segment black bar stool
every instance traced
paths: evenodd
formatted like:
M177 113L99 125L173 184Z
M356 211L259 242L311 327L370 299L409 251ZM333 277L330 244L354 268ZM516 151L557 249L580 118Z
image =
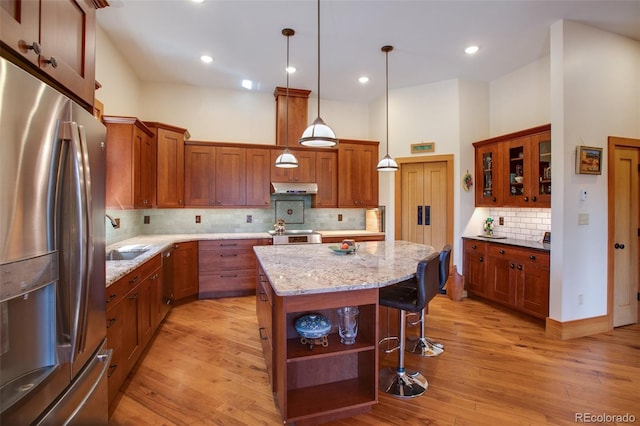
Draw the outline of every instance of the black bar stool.
M425 377L418 372L406 372L404 365L406 312L420 312L428 302L438 293L439 283L439 254L437 252L419 261L415 278L389 286L380 288L379 301L380 305L399 310L399 337L388 337L381 340L381 342L394 339L400 341L398 346L387 351L399 350L398 368L385 368L380 371L379 386L382 391L401 398L409 398L421 395L427 390L428 383Z
M427 357L437 356L444 352L444 345L430 338L425 336L425 310L428 308L425 306L420 313L420 319L414 322L410 322L409 325L413 326L417 325L421 326L420 336L417 340L409 338L407 342L407 351L420 356ZM446 244L440 253L439 258L439 285L438 292L441 294L446 294L444 287L448 279L450 266L451 246Z

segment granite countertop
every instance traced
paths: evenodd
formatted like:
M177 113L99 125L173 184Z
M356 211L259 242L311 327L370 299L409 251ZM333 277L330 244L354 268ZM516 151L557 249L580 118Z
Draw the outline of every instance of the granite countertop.
M107 252L116 249L121 249L127 247L135 248L139 246L144 246L148 251L132 260L128 260L106 261L106 288L119 279L159 253L168 248L175 243L192 241L205 240L244 239L249 239L272 238L267 232L259 232L257 233L221 233L199 234L177 234L155 235L141 235L109 245L106 249Z
M435 251L432 247L404 241L359 242L359 249L354 254L337 254L328 248L334 244L309 244L302 247L294 245L259 246L253 247L258 260L277 295L286 296L344 291L383 287L412 277L415 273L419 260L431 254Z
M470 239L489 242L498 244L502 244L533 249L545 251L550 251L551 249L550 244L540 242L540 241L529 240L509 238L505 238L487 237L475 235L462 236L463 239Z
M316 231L324 237L344 237L371 236L384 236L385 234L384 232L380 232L363 230L320 230Z

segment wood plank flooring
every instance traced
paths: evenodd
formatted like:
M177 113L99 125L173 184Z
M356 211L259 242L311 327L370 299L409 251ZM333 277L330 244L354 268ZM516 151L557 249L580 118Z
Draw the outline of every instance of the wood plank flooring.
M430 303L426 334L445 345L445 352L437 358L421 358L408 353L405 358L406 367L420 370L429 380L429 388L423 396L404 401L381 393L372 412L332 423L336 425L576 425L576 413L635 416L635 422L640 424L640 325L619 328L610 333L564 341L545 338L544 323L473 298L455 302L440 294ZM143 359L127 380L110 420L110 425L278 425L281 420L272 396L259 341L254 296L246 297L196 301L176 307L171 311ZM380 356L382 366L394 366L398 357L394 354ZM611 421L605 424L624 424Z

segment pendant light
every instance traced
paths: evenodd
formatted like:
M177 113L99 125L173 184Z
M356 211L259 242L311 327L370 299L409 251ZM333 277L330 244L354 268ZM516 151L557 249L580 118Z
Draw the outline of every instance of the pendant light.
M333 147L337 145L338 141L335 134L331 128L325 124L320 115L320 0L318 0L317 3L318 36L317 45L317 63L318 69L317 76L318 80L317 84L318 88L317 95L317 109L318 113L317 117L313 122L303 133L299 141L300 145L311 147Z
M392 158L389 154L389 130L388 132L389 124L389 110L388 91L389 93L388 84L389 79L388 74L388 53L393 50L393 46L382 46L381 50L385 53L386 67L386 88L385 92L386 98L386 154L380 161L377 166L377 170L381 172L394 172L398 170L398 165Z
M286 146L284 151L276 158L275 167L282 168L294 168L298 167L298 161L294 154L290 152L288 148L289 130L289 43L290 37L294 35L295 31L289 28L282 29L282 33L287 39L286 75L286 101L285 106L286 110L285 115L285 140Z

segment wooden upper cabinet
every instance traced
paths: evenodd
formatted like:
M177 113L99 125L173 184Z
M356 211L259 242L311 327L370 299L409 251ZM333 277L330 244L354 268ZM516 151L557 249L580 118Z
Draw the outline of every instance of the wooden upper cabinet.
M290 147L298 145L298 140L304 131L310 123L308 123L308 98L311 91L307 90L289 88L288 119L288 142ZM287 93L286 88L280 87L276 87L274 94L276 101L276 145L282 146L286 145L287 128Z
M270 194L271 150L266 148L250 148L246 150L247 167L246 170L246 206L269 207L270 203Z
M271 182L316 183L316 152L308 149L289 149L297 158L299 166L296 168L281 168L275 167L275 162L278 156L282 153L282 148L271 149Z
M157 206L161 208L179 208L184 207L184 144L185 140L189 135L186 129L181 128L161 123L151 122L144 123L154 132L157 146L157 184L156 188Z
M103 116L103 121L107 129L106 156L106 208L118 209L150 208L155 206L156 176L156 150L153 132L139 120L134 117Z
M188 207L206 207L215 205L215 147L196 145L187 145L185 148L185 205Z
M316 152L316 178L318 186L318 193L312 197L312 203L313 207L320 208L338 207L338 154L336 150L328 150Z
M551 140L550 124L540 126L474 143L475 152L476 200L476 206L542 207L551 207Z
M216 169L215 173L216 179L216 206L222 207L227 206L242 206L246 205L246 168L247 164L246 159L246 149L238 147L216 147Z
M340 139L338 147L338 167L339 171L338 190L338 207L378 207L378 172L376 167L378 160L378 142L370 141L346 140Z
M95 87L95 35L96 29L95 8L107 5L99 1L71 0L34 0L30 1L1 1L0 34L3 42L7 45L20 57L36 66L39 70L69 92L89 110L93 108Z

